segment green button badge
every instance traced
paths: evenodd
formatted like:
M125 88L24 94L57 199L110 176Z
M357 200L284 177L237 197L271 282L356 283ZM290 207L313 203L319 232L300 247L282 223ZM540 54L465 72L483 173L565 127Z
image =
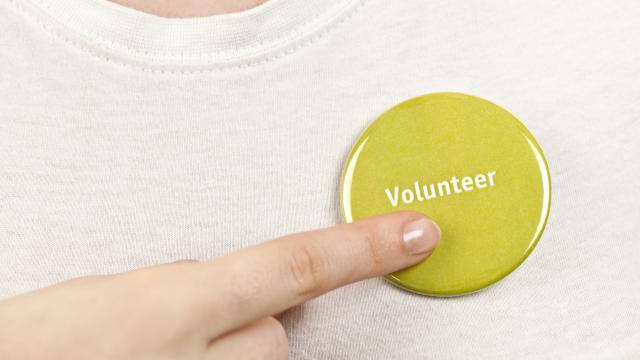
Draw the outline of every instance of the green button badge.
M412 267L390 274L386 278L398 286L417 293L434 296L453 296L474 292L495 283L516 269L534 249L544 229L549 212L551 192L550 175L542 150L533 136L518 119L502 108L484 99L459 93L437 93L410 99L388 110L366 129L349 154L342 176L341 203L345 221L350 222L367 217L398 210L417 210L434 219L441 227L443 234L440 244L428 259Z

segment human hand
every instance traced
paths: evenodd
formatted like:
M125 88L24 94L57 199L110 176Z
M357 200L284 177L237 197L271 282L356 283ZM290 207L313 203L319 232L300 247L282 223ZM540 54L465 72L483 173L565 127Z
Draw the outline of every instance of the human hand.
M416 212L398 212L325 229L295 234L273 240L206 262L180 262L146 268L121 274L79 278L0 302L0 359L137 359L286 359L288 354L287 338L283 326L272 316L338 287L357 281L389 273L420 262L432 252L440 238L440 229L431 221Z

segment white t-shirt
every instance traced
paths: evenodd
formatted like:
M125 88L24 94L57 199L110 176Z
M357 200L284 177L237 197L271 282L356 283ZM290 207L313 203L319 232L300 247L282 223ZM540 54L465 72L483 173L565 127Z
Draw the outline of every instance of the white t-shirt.
M208 259L291 232L340 223L338 184L345 157L362 130L382 112L401 101L425 93L451 91L470 93L496 102L518 116L537 137L549 161L554 191L549 224L536 250L520 268L497 285L473 295L443 300L411 294L376 279L348 286L290 311L283 320L289 334L292 359L637 359L640 355L640 20L638 1L499 1L275 0L243 13L183 20L154 17L101 0L5 0L0 3L0 297L6 297L81 275L116 272L185 258Z

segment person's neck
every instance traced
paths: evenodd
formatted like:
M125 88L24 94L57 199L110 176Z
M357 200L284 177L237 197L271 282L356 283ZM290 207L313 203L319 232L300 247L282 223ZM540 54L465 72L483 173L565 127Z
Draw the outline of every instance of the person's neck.
M172 18L184 18L203 17L243 11L258 6L268 0L183 0L179 1L163 0L110 0L116 3L136 10L163 17Z

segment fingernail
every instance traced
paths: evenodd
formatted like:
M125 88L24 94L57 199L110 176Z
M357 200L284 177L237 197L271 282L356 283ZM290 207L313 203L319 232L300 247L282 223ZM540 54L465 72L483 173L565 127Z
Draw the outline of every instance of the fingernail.
M426 218L424 218L408 223L405 227L403 237L404 243L409 253L414 254L420 254L428 252L434 249L440 240L441 235L441 231L437 224L431 220Z

